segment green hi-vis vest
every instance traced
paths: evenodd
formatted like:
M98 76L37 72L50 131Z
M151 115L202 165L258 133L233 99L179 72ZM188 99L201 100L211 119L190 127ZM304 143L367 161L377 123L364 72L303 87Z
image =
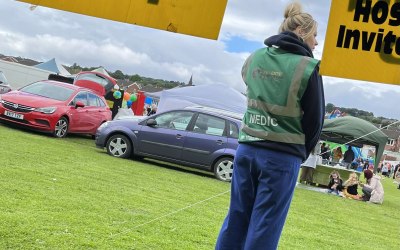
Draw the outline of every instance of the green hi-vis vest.
M244 116L239 137L239 142L247 142L265 140L287 143L301 144L305 145L305 136L301 125L302 111L300 103L302 97L307 87L309 79L319 61L309 57L292 54L277 48L271 47L267 47L254 52L246 61L242 70L242 75L244 80L247 85L247 110Z

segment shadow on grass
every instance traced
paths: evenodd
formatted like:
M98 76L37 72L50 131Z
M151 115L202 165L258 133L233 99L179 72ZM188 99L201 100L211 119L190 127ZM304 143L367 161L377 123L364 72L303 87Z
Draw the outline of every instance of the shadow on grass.
M215 179L213 173L209 172L206 170L200 170L202 169L188 167L171 163L163 162L157 160L149 159L145 158L138 161L145 163L154 165L160 167L173 170L176 171L181 171L179 172L194 174L203 177L212 178L210 179Z
M189 167L172 163L160 161L161 160L157 160L146 158L142 158L144 159L125 159L123 160L135 161L148 164L166 169L172 170L175 171L180 171L178 172L193 174L202 177L204 177L217 180L216 179L213 173L206 170L204 170L194 167ZM107 152L103 151L101 151L101 149L97 151L99 153L108 155ZM111 157L113 156L108 156Z
M24 126L25 125L16 124L6 121L0 121L0 125L4 125L3 126L13 130L17 130L26 133L34 135L43 136L50 138L59 139L61 139L59 138L54 137L52 132L44 131L37 129ZM69 133L65 138L71 138L71 139L75 138L82 139L93 139L92 135L86 134L75 134ZM60 138L62 139L64 139L64 138Z

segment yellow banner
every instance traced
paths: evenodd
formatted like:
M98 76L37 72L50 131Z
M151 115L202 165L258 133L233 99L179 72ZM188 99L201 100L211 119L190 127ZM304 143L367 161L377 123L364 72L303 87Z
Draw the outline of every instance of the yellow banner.
M392 84L400 84L400 4L399 0L332 0L327 32L321 64L321 74L330 76L377 82Z
M211 39L217 39L218 37L227 2L227 0L17 0L31 4L97 17L127 23L163 30L195 36Z

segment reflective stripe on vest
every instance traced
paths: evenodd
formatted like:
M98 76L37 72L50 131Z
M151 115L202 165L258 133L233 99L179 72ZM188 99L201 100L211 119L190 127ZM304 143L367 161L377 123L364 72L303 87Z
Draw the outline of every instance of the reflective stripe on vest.
M242 123L242 131L249 135L251 135L256 138L247 138L248 141L249 139L253 141L258 139L266 140L277 141L287 143L304 144L305 142L305 136L306 135L302 134L278 133L256 130L250 128Z

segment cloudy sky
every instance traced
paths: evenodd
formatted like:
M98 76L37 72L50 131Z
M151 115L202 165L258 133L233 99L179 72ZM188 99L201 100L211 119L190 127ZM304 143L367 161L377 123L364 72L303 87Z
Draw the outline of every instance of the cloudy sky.
M137 74L148 77L185 82L189 81L192 74L194 84L224 83L243 92L245 88L240 75L240 69L246 57L255 49L263 46L263 42L266 37L276 34L279 26L283 19L283 12L288 0L229 0L225 13L218 41L163 31L50 9L38 6L34 11L29 10L30 5L12 0L0 0L0 54L18 56L43 61L55 58L62 64L69 65L76 64L89 67L102 66L111 71L120 70L127 74ZM400 86L354 81L340 78L324 77L326 103L332 103L337 106L360 109L372 112L377 116L400 119L400 110L398 106L400 95ZM314 52L316 58L321 60L331 0L300 0L305 11L312 14L319 24L318 38L319 45Z

